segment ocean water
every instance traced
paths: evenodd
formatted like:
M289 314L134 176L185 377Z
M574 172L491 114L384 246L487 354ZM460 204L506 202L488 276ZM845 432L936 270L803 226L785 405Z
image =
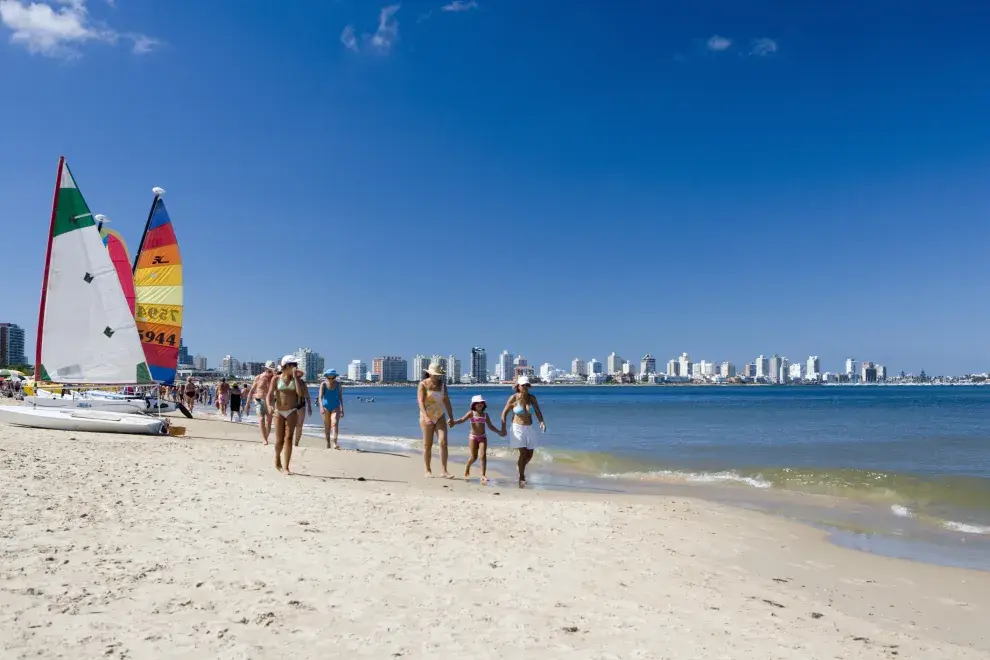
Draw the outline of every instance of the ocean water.
M686 494L783 515L828 529L834 542L877 553L990 570L990 387L577 387L535 387L549 429L527 475L531 487L598 489L666 495ZM343 444L414 451L420 447L415 388L346 388L346 415L341 432ZM485 394L495 424L511 391L508 387L457 387L450 390L455 415L466 413L472 394ZM490 468L511 476L514 457L505 440L490 433ZM453 455L467 453L467 427L457 427L449 440Z

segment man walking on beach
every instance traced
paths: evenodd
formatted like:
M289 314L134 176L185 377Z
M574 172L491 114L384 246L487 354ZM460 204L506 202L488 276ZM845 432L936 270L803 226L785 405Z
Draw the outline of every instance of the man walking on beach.
M259 427L264 444L268 446L272 420L272 411L268 409L265 399L267 395L271 381L275 374L275 362L270 360L265 363L265 369L254 380L247 396L249 403L253 400L259 420Z

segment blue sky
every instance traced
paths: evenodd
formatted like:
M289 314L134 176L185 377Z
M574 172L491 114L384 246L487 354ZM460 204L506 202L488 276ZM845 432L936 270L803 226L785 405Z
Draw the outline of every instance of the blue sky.
M986 338L990 189L990 42L985 37L990 9L984 2L831 2L628 2L617 3L410 1L396 5L350 0L167 2L163 0L0 0L0 144L0 200L7 271L23 275L0 296L0 320L19 322L33 335L57 157L66 154L88 202L136 247L155 185L165 188L186 264L186 342L215 363L222 354L259 360L309 345L335 366L381 354L454 353L465 359L472 344L524 354L534 363L653 353L661 362L686 350L696 359L743 361L774 352L799 360L816 353L831 370L848 354L910 371L949 372L990 369Z

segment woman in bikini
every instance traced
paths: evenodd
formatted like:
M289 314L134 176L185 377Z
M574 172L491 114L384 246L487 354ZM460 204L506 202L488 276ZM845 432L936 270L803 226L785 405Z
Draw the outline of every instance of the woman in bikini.
M530 382L528 377L520 375L513 394L508 400L501 416L503 428L505 427L507 417L510 411L513 413L510 442L510 447L519 450L518 467L520 489L526 487L525 471L526 467L531 460L538 443L537 437L533 424L534 415L538 421L541 431L545 432L546 428L541 410L535 396L530 393Z
M439 440L443 478L452 478L447 469L448 453L448 427L454 418L444 379L444 370L435 364L431 364L418 387L417 395L424 446L423 454L426 471L424 476L432 478L431 463L434 434Z
M470 421L471 427L469 438L470 457L465 466L465 481L469 480L471 467L478 458L480 449L482 477L481 484L487 484L487 442L486 427L502 437L506 436L505 424L504 419L501 430L495 427L486 411L487 404L482 395L476 395L472 397L470 409L464 416L453 422L450 426Z
M291 475L290 464L293 445L293 437L297 422L296 411L306 405L306 390L301 380L296 374L298 359L292 355L285 355L281 362L281 374L272 379L266 399L270 410L274 411L276 441L275 446L275 468L280 471L285 470L286 475ZM285 453L283 462L282 458L283 448Z

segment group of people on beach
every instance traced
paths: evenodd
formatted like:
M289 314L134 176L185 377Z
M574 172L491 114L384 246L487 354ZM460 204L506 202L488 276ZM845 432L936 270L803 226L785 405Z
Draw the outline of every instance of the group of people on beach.
M469 411L455 419L448 393L444 369L434 363L423 374L417 389L417 397L426 477L432 477L432 452L435 439L439 443L442 478L453 478L448 471L448 431L460 424L470 424L469 441L470 455L465 467L464 479L469 479L472 466L481 459L481 483L487 483L488 430L502 437L509 436L509 447L518 450L518 483L521 488L526 486L526 469L538 445L535 424L542 431L546 430L542 411L526 376L520 376L501 413L499 426L493 423L487 411L487 402L482 395L472 396ZM291 476L292 448L300 444L306 415L313 416L313 406L308 385L294 355L285 355L277 367L274 361L266 362L264 370L252 381L250 388L228 383L224 378L215 389L215 404L222 416L241 419L242 411L253 406L258 418L259 430L264 444L268 445L271 432L275 432L275 468ZM343 388L336 370L330 369L324 372L315 399L322 419L327 449L339 449L338 436L340 422L344 416ZM186 405L191 410L201 390L189 377L185 384Z
M432 449L435 437L439 443L443 478L452 478L447 469L448 453L448 430L459 424L470 423L469 445L470 455L465 467L464 479L469 479L471 467L481 457L481 483L487 483L487 430L506 438L508 415L512 413L509 446L519 451L517 464L519 488L526 486L526 467L532 459L539 442L534 427L534 418L538 423L540 430L545 432L546 428L542 412L536 398L531 392L531 382L527 376L519 376L512 395L507 400L500 417L501 425L496 427L487 412L487 403L482 395L473 395L469 410L462 416L455 419L447 389L444 369L433 363L424 374L416 391L419 410L419 421L423 436L423 455L427 477L432 477Z

